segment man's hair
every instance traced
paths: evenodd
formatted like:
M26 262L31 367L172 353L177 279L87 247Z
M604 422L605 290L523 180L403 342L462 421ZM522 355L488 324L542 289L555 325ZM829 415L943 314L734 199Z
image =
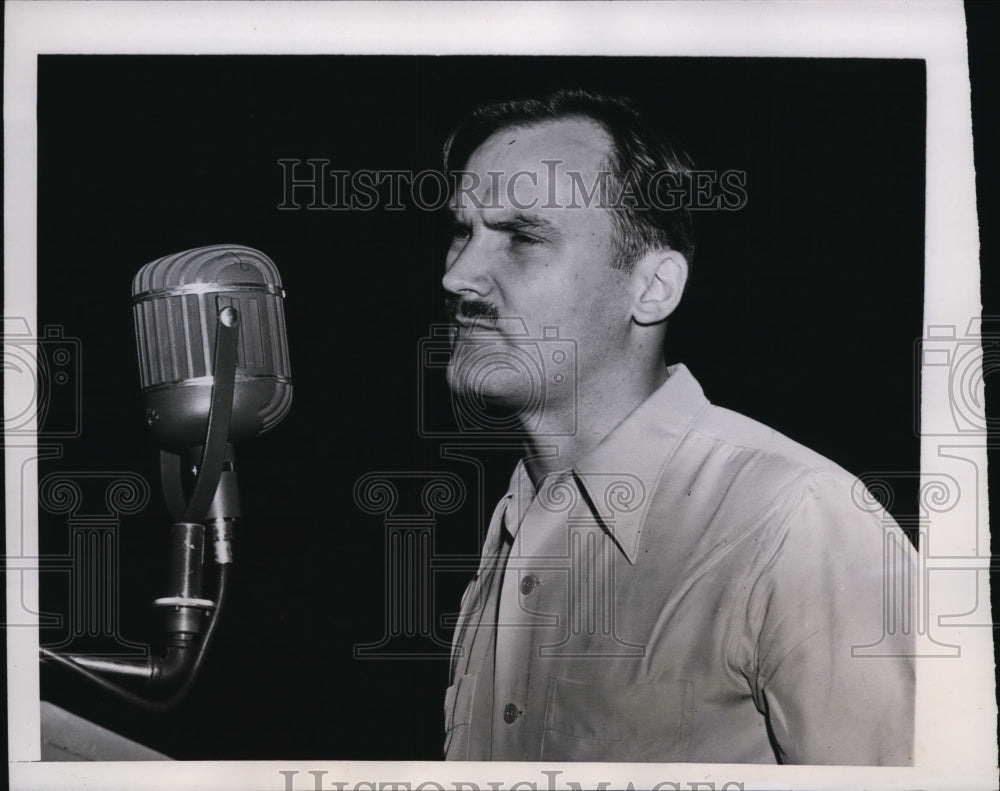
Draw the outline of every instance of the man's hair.
M560 89L544 97L491 103L475 109L451 134L445 143L443 152L445 172L449 175L465 166L473 151L495 132L512 127L530 127L554 121L570 119L590 120L602 128L611 140L610 151L600 168L609 174L605 184L605 198L609 198L615 230L613 267L629 272L641 256L650 250L666 247L680 251L690 263L695 252L691 212L683 198L676 207L677 198L666 193L686 186L692 167L689 157L659 134L625 98L612 97L580 89ZM640 196L650 196L652 189L658 191L652 200L627 198L625 190L637 190Z

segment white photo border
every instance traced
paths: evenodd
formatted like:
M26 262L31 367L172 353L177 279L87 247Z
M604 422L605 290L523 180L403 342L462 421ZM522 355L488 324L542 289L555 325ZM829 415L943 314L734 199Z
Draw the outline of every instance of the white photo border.
M961 336L980 312L978 236L965 21L960 2L890 2L844 4L836 2L571 3L11 2L6 4L4 72L5 173L4 316L20 316L36 327L36 143L37 55L42 54L494 54L908 58L925 60L927 83L926 219L924 328L952 327ZM289 762L40 763L38 630L13 628L7 633L9 753L11 788L234 789L286 789L291 771L295 789L310 788L318 773L324 788L376 788L407 782L414 788L512 787L564 788L568 782L618 788L724 787L833 789L860 785L883 788L993 787L997 757L992 629L973 622L948 628L949 642L961 645L962 658L918 660L917 719L914 768L801 767L744 765L384 763L331 761ZM950 463L967 476L968 460L985 476L954 509L941 515L928 563L939 557L966 562L964 568L988 569L989 557L968 556L970 524L980 545L988 547L985 434L962 437L924 436L921 441L921 471L948 472ZM7 559L37 555L36 448L5 441ZM27 572L7 574L7 610L37 610L37 590ZM962 613L965 588L943 584L930 589L929 613ZM923 426L948 407L949 392L923 389ZM989 605L988 573L976 572L979 596ZM32 396L10 390L19 383L5 380L7 405Z

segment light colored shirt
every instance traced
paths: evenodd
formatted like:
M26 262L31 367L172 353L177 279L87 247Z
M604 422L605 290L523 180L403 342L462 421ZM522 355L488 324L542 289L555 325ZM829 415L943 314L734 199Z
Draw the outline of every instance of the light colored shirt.
M830 461L755 421L710 404L685 366L673 366L668 381L573 468L541 480L536 493L521 461L490 523L480 569L466 590L453 644L451 682L446 695L446 758L459 760L779 763L904 765L912 763L914 680L911 639L898 627L893 575L912 562L913 550L893 520L867 500L853 477Z

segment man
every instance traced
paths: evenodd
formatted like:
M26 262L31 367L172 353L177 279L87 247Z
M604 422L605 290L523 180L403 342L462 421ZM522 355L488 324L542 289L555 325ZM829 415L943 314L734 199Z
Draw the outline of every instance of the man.
M519 420L526 452L491 520L478 573L467 588L454 640L451 683L446 696L446 758L460 760L722 762L898 765L912 763L913 666L911 646L883 609L883 595L895 582L883 573L883 546L895 546L907 565L911 553L905 539L886 514L863 509L856 481L835 464L748 418L711 405L686 367L662 364L666 322L681 300L693 251L690 217L675 199L689 169L683 156L652 134L635 111L622 101L578 91L483 107L453 134L445 148L446 168L455 176L454 231L443 282L457 326L447 379L457 398L477 399ZM524 361L534 348L539 377L526 376Z

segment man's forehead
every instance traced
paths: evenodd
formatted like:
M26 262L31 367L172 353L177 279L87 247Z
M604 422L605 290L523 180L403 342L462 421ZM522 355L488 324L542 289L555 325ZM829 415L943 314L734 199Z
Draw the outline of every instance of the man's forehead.
M520 171L538 172L542 177L552 171L546 162L557 161L563 164L563 169L596 170L602 165L611 149L611 141L606 131L595 121L584 118L566 118L555 120L547 120L527 125L510 126L499 129L482 142L471 154L464 169L474 173L499 172L501 181Z
M457 174L452 204L452 211L464 220L470 212L477 213L484 211L495 216L532 209L543 215L556 208L580 204L575 197L581 190L591 194L605 168L611 140L602 127L590 120L573 118L545 122L530 126L507 127L492 134L471 155L465 168Z

